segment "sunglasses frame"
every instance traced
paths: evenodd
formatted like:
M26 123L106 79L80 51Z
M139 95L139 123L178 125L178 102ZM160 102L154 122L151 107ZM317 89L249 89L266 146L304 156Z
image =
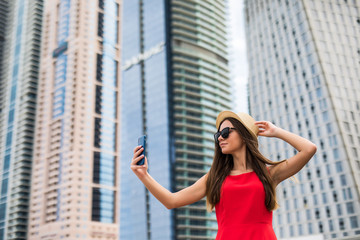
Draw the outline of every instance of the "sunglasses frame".
M217 144L219 142L218 139L220 136L224 139L228 138L231 131L229 130L236 130L236 128L230 127L226 127L220 131L216 132L214 135L214 139Z

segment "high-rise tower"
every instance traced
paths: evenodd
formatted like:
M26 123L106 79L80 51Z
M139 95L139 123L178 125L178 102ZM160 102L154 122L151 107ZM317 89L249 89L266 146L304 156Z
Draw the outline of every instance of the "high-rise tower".
M212 162L214 145L213 134L216 130L215 125L216 116L222 110L230 108L231 97L228 64L226 21L227 1L194 1L160 0L150 1L138 0L125 0L123 8L122 80L121 95L122 115L121 142L121 184L120 239L154 239L158 240L181 239L215 239L217 228L214 213L207 213L204 199L192 205L169 211L152 196L130 170L130 161L139 136L146 134L148 139L147 152L150 173L158 182L171 191L177 191L192 184L207 172Z
M345 239L349 237L360 236L360 116L360 30L359 1L346 0L342 1L327 1L305 0L300 1L281 0L245 1L247 42L249 66L249 100L251 113L257 119L269 120L282 127L310 139L319 147L315 156L297 176L299 183L285 181L278 188L278 196L280 207L274 214L274 227L279 238L321 234L327 239ZM273 160L285 159L293 155L293 149L288 145L278 141L262 139L261 143L265 147L267 156Z
M121 0L52 0L45 2L44 11L43 31L36 125L36 137L35 137L28 239L117 239L119 226L118 215L118 198L119 178L117 178L117 165L119 158L119 92L120 27Z
M40 50L43 4L43 0L16 0L12 1L0 1L0 8L0 121L0 239L26 239L28 219L28 213L30 193L31 167L33 148L37 87L38 81Z

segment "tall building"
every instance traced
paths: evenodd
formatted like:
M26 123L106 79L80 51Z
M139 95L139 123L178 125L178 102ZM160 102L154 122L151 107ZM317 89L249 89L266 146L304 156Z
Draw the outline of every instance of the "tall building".
M12 1L1 1L0 6L0 108L0 239L26 239L30 193L31 168L34 134L37 87L38 83L39 61L43 4L42 0L16 0Z
M207 213L205 199L191 205L174 210L168 210L148 192L140 181L130 169L130 163L137 140L141 135L147 135L146 155L149 161L149 173L163 186L173 192L178 191L192 184L207 172L212 162L214 145L213 134L216 130L215 123L217 114L222 110L230 108L231 96L228 63L226 23L227 1L203 1L197 0L187 1L173 0L169 1L159 0L148 1L142 0L125 0L123 4L122 51L121 120L121 184L120 239L164 240L175 239L214 239L217 231L215 213Z
M119 121L120 117L119 104L119 88L120 84L118 71L120 62L120 22L121 0L45 0L41 54L41 62L37 108L31 195L29 218L28 239L117 239L119 231L118 200L119 179L117 175L119 156Z
M314 0L291 1L287 0L251 1L245 1L246 27L249 65L249 100L251 113L257 119L265 119L313 141L318 147L317 153L297 176L299 183L289 180L283 182L278 188L278 197L280 208L274 212L274 225L278 238L284 238L322 234L325 239L343 239L360 237L360 112L360 30L359 1L345 0L318 1ZM266 156L274 160L286 159L294 154L295 150L287 144L273 139L262 139L261 143L264 148Z
M9 5L8 1L3 1L1 2L0 3L0 115L2 114L2 110L5 103L3 99L4 91L5 89L2 87L5 81L3 69L4 69L4 65L5 57L4 59L5 52L5 48L6 30L7 22L9 22L8 12L9 10ZM1 133L1 127L0 129L0 135Z

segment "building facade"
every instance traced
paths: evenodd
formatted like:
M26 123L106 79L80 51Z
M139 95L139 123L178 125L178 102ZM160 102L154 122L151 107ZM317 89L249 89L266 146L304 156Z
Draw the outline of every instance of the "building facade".
M119 179L117 175L119 156L119 122L120 116L119 103L120 25L121 0L52 0L45 1L38 94L32 176L31 198L29 216L28 239L116 239L119 233L118 200Z
M31 180L31 166L33 149L35 118L40 52L43 1L37 0L15 0L13 1L1 1L0 6L0 117L0 239L26 239Z
M130 169L130 163L137 140L141 135L147 135L146 153L149 163L149 172L161 185L173 192L178 191L192 184L207 172L212 162L214 145L213 134L216 130L215 124L216 116L221 110L230 109L231 98L227 51L226 15L227 1L191 1L161 0L148 1L140 0L125 0L123 4L122 55L121 117L121 184L120 239L154 239L158 240L181 239L214 239L217 231L215 215L206 211L205 199L191 205L174 210L168 210L151 195Z
M299 182L287 180L279 185L277 194L280 206L274 213L274 227L279 239L312 235L323 235L325 239L352 239L360 236L360 125L360 83L359 79L360 73L360 29L359 1L343 0L320 1L314 0L291 1L285 0L270 0L268 1L245 1L245 9L249 67L249 96L250 110L255 119L265 119L273 122L279 126L313 141L319 147L316 155L296 176ZM261 139L265 155L274 160L286 159L296 152L292 147L281 141Z

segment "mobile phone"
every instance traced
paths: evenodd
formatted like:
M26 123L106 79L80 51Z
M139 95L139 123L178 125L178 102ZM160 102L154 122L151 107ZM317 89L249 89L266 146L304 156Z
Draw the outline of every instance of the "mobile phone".
M141 145L143 147L143 151L140 156L143 155L144 155L144 158L143 158L137 162L137 165L144 165L145 161L145 157L146 143L146 135L144 135L138 138L138 145Z

